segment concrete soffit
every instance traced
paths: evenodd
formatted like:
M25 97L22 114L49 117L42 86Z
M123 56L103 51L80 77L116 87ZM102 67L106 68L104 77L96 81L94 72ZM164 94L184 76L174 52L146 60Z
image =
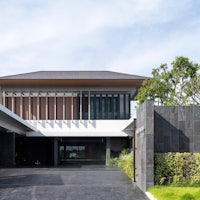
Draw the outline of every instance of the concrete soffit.
M135 116L134 116L130 118L124 125L121 130L122 131L129 135L129 136L133 136L134 130L134 124Z
M38 132L38 130L27 122L17 115L2 105L0 103L0 127L5 128L8 133L11 132L16 133L21 135L25 135L26 133L31 131Z

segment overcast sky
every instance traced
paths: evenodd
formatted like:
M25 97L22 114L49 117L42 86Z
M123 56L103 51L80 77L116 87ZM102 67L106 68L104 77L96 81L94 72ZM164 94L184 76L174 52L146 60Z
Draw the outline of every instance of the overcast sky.
M161 63L171 63L176 56L185 56L195 63L200 63L200 0L0 0L0 76L43 70L109 70L140 75L150 76L152 68L159 67Z

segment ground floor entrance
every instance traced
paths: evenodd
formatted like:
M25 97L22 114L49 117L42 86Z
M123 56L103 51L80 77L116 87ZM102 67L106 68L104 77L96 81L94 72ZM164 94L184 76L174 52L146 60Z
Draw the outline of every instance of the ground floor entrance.
M19 167L38 167L67 166L78 165L76 166L95 164L101 164L103 165L108 164L108 160L112 157L118 156L122 149L127 148L131 148L131 139L127 137L120 138L100 137L39 137L26 137L20 136L16 134L8 135L5 132L5 136L2 141L0 145L2 148L2 152L0 156L1 161L0 166L10 167L14 166ZM7 153L4 153L9 150L11 150ZM8 160L10 162L5 162ZM6 136L9 136L8 139Z
M106 140L103 138L61 138L58 145L59 147L59 165L80 164L105 164Z

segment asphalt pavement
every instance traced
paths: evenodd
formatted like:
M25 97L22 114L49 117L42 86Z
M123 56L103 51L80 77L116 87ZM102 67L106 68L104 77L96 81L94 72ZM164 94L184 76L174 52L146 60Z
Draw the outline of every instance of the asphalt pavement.
M107 168L103 166L86 166L82 167L66 168L20 168L0 169L0 200L148 200L145 194L134 185L127 176L120 169L114 168Z

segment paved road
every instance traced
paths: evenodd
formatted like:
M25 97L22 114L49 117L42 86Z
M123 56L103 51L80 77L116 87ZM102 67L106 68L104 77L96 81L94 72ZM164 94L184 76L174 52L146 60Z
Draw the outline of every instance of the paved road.
M3 200L147 200L148 198L136 187L134 187L132 183L125 174L118 169L111 169L103 167L82 167L78 168L26 168L0 169L0 199Z

